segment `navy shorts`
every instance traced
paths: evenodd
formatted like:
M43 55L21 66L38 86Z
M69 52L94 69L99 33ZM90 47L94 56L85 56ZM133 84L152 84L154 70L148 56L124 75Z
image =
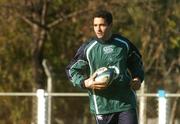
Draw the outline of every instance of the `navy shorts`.
M96 115L96 123L99 124L138 124L138 120L136 110L134 109L126 111L123 112L120 112L109 114L100 115Z

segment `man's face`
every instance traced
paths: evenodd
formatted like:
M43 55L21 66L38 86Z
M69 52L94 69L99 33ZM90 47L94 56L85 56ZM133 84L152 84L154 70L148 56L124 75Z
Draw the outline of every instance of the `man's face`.
M108 25L105 19L100 17L95 17L93 23L94 27L94 31L98 39L99 38L103 40L108 40L111 33L111 30L112 24Z

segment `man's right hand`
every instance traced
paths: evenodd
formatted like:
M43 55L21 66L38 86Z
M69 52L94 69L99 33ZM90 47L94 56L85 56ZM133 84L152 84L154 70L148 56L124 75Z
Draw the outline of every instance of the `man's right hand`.
M97 73L95 72L92 76L84 81L84 86L89 89L101 90L106 88L108 85L107 84L109 83L103 82L99 82L95 81L95 80Z

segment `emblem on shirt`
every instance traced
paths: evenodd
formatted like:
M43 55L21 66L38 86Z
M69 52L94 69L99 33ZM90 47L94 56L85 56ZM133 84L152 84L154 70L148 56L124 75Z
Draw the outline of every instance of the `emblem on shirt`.
M107 46L103 48L104 53L107 54L112 53L113 52L113 48L112 47L114 46Z

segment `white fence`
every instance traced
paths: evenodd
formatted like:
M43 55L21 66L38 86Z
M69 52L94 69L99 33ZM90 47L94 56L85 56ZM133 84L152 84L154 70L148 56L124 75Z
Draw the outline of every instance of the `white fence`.
M51 124L51 115L48 113L51 113L51 109L48 104L49 104L52 102L47 100L52 100L47 97L86 97L89 95L86 93L48 93L46 92L42 89L38 89L36 93L31 93L25 92L21 93L13 92L0 93L0 96L36 96L37 98L37 124ZM144 98L149 97L157 97L158 99L158 124L167 124L167 118L166 120L167 115L166 108L167 102L167 98L172 97L180 97L180 94L177 94L167 93L163 90L159 90L158 93L138 93L137 95L139 98L139 104L140 102L139 111L139 115L140 124L144 124L144 116L142 115L145 115L143 110L145 109L145 103Z

